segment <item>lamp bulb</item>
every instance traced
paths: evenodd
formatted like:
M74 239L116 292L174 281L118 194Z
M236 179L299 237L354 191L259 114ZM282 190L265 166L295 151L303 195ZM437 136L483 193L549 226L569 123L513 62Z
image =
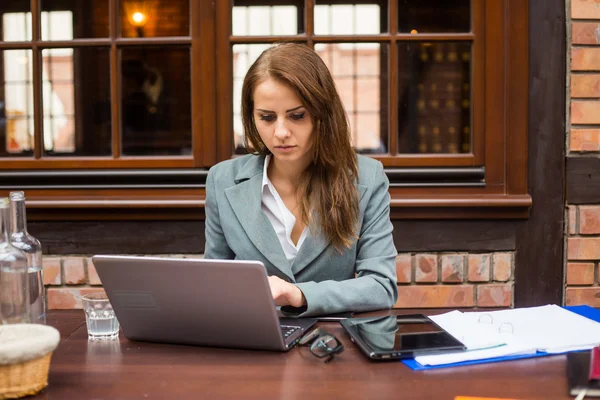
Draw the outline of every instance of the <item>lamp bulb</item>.
M139 12L135 12L132 16L132 19L135 24L142 24L145 20L145 16L143 13Z

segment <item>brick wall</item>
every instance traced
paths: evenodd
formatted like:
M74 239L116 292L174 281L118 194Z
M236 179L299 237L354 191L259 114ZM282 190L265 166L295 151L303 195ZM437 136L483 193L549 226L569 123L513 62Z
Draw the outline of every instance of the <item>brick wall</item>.
M449 308L466 307L512 307L513 300L514 253L509 252L479 254L457 253L433 253L399 254L396 260L396 268L398 277L399 299L395 306L399 308L412 308L445 307ZM43 261L44 281L47 291L47 304L49 309L66 309L81 308L80 296L90 292L104 290L89 256L71 255L68 256L45 256ZM164 255L171 257L202 257L198 255Z
M571 31L567 43L569 54L568 66L569 70L567 98L570 109L568 124L567 157L600 157L600 0L571 0L567 2L567 23ZM595 204L587 205L567 205L567 238L566 243L567 247L565 305L584 304L600 307L600 287L598 277L598 263L600 259L600 205Z
M513 305L514 254L510 252L475 254L461 253L433 253L399 254L396 260L396 266L399 290L399 297L395 307L400 308L426 308L433 307L440 308L447 307L451 308L466 307L509 307Z

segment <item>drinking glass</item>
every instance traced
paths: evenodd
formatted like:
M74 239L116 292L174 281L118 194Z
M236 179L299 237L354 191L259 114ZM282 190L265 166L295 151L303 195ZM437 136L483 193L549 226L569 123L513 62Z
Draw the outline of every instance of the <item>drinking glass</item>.
M109 340L118 338L119 327L119 323L116 317L112 306L105 293L97 292L99 293L92 293L82 296L82 302L85 313L88 336L89 340Z

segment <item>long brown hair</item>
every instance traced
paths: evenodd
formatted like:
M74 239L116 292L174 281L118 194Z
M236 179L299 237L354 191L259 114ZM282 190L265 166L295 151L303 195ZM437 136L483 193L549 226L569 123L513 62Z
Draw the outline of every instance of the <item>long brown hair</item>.
M299 203L303 222L308 225L316 225L325 237L329 239L336 249L341 252L345 248L349 248L357 237L358 217L359 213L358 196L355 185L358 175L357 158L351 143L350 129L346 114L332 77L326 65L316 52L301 44L285 43L273 46L263 52L248 70L243 83L242 92L242 116L246 148L264 156L271 153L261 139L254 121L254 92L257 86L270 77L294 90L311 116L313 124L312 141L312 162L303 174L298 186Z

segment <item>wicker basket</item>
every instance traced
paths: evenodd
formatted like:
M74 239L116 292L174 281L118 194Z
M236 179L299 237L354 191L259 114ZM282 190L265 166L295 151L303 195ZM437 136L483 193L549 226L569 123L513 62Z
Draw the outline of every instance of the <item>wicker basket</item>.
M52 352L56 347L60 339L60 333L54 328L49 326L34 324L0 325L0 399L17 398L38 393L48 385L48 374Z

